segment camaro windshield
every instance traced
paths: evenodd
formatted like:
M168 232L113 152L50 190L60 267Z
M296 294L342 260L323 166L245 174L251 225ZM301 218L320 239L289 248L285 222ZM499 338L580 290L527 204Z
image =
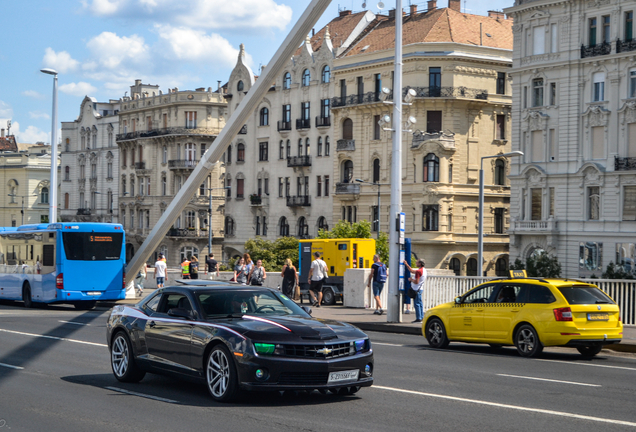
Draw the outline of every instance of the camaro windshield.
M199 293L198 298L206 317L211 318L240 317L244 315L257 316L291 316L310 317L305 311L284 295L262 290L238 289L226 291L208 291Z

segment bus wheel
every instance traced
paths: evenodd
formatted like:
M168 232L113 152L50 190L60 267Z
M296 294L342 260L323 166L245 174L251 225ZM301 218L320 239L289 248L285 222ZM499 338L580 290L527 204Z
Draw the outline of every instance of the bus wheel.
M23 287L22 294L22 298L24 303L24 307L27 308L32 308L33 306L33 302L32 300L30 286L28 282L26 282Z
M96 305L96 301L82 301L84 302L79 302L74 304L75 309L80 310L89 310L93 309Z

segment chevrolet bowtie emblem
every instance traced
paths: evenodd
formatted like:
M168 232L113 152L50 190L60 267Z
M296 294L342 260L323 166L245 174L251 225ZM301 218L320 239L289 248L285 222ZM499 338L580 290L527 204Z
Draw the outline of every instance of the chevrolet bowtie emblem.
M332 353L332 349L326 348L326 347L316 351L318 352L316 353L323 355L328 355Z

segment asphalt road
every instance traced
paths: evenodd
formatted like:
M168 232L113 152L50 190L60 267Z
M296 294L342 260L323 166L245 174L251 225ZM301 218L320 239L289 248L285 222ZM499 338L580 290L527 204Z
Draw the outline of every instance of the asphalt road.
M489 348L476 345L453 344L443 351L429 349L423 337L370 332L375 354L375 385L349 397L317 394L303 395L253 394L237 404L217 404L210 399L204 386L148 374L140 384L120 384L112 375L105 338L106 310L80 312L65 306L26 310L20 304L0 303L0 432L9 431L183 431L187 430L262 431L512 431L558 430L563 431L636 431L636 356L604 351L594 360L584 360L574 350L550 349L538 360L521 359L512 348L494 352Z

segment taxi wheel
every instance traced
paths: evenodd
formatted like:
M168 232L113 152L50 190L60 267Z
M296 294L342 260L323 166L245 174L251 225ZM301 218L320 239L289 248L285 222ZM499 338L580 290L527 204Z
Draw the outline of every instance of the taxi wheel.
M531 325L525 324L519 328L515 336L515 345L519 354L523 357L537 357L543 350L543 346L539 339L537 332Z
M433 348L444 348L448 346L449 342L444 325L439 318L432 318L428 323L426 327L426 338L429 344Z
M599 346L593 346L577 347L577 349L582 356L586 357L592 357L598 354L603 349L602 345L597 345Z

